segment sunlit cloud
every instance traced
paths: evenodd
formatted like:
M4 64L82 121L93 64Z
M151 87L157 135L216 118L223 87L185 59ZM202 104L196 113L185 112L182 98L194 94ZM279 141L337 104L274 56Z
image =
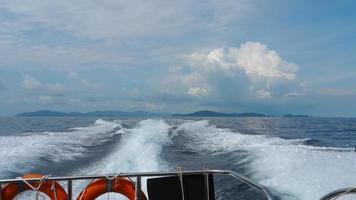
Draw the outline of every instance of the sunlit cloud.
M195 88L190 88L187 93L190 95L195 96L203 96L207 95L208 91L208 89L200 87L193 87Z
M276 51L268 49L267 46L259 42L246 42L241 45L240 48L232 47L228 48L226 51L222 48L214 49L207 53L201 52L195 52L191 54L182 56L194 72L206 78L210 76L223 76L240 78L237 75L242 73L247 76L249 80L248 87L256 92L256 95L261 98L272 97L271 90L272 84L278 84L280 80L287 81L292 81L296 79L298 66L294 63L289 62L281 58L281 57Z

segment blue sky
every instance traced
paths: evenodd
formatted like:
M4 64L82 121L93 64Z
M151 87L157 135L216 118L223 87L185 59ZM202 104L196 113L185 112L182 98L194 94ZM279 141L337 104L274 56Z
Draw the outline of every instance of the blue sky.
M179 112L188 112L204 109L228 112L259 112L275 115L290 113L326 116L356 116L356 2L351 0L325 1L244 0L166 1L109 0L99 1L77 0L48 1L44 0L3 0L0 7L0 115L12 115L20 112L46 109L66 111L123 110L128 111L141 110L172 113Z

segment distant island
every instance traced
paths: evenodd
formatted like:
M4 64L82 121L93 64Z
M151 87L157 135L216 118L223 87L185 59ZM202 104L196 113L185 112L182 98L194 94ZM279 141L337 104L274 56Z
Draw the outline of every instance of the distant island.
M82 112L64 112L45 110L39 110L41 111L27 112L21 113L16 115L16 117L165 117L169 116L176 117L274 117L274 116L258 113L253 112L233 113L226 113L207 110L203 110L195 112L183 114L171 114L173 115L167 114L157 113L142 111L127 112L123 111L104 111ZM301 115L287 114L280 117L296 118L311 117L306 115Z
M191 113L185 114L174 114L171 116L178 117L271 117L269 116L264 114L251 112L241 113L225 113L212 111L204 110L203 111L199 111Z
M194 113L180 114L174 114L171 116L176 117L276 117L274 116L258 113L253 112L235 113L228 113L218 112L206 110L201 110L203 111L192 112ZM287 114L280 117L294 118L298 118L309 117L311 116L305 115L301 115Z
M283 115L283 117L297 118L301 118L310 117L312 116L304 115L299 115L289 114L285 114L287 115Z
M120 111L98 111L82 113L83 112L62 112L46 110L40 110L42 111L27 112L21 113L16 115L16 117L145 117L160 116L164 116L164 114L153 113L149 112L141 111L128 112Z

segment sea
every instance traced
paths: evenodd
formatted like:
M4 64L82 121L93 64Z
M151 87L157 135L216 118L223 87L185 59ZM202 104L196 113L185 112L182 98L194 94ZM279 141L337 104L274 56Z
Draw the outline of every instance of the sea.
M0 117L0 179L19 177L27 173L38 173L55 176L105 174L139 171L175 171L177 166L185 170L220 169L231 170L255 180L269 188L276 199L287 200L316 200L332 190L356 185L356 118L343 118L297 117L293 118L279 117L232 117L210 118L129 118L41 117ZM252 190L242 186L239 181L226 177L216 177L215 182L216 199L258 199ZM85 183L74 183L75 190L74 197L84 187ZM109 199L115 199L114 194ZM144 185L143 190L147 192Z

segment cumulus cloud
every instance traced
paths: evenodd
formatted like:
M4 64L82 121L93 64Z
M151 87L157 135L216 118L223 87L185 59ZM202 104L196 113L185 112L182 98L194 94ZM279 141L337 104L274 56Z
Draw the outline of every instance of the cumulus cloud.
M200 87L205 89L209 88L208 82L206 82L206 76L205 78L203 74L197 72L193 72L188 74L180 74L180 71L177 71L170 74L161 82L159 84L160 91L164 93L173 95L182 94L190 94L186 92L192 88Z
M77 72L72 71L67 74L67 77L72 80L78 82L82 85L84 90L87 91L91 90L94 91L98 89L102 89L102 85L93 81L88 80L79 75Z
M41 104L49 104L53 102L53 97L49 96L39 96L38 99Z
M29 76L30 75L24 75L24 79L22 83L24 89L29 90L36 90L42 88L43 86L41 82L34 78Z
M57 83L45 84L34 78L28 75L24 75L23 77L22 86L25 90L30 92L33 93L42 93L49 95L62 96L66 93L68 89L62 84L61 83Z
M165 108L165 105L163 104L159 104L151 102L147 103L146 104L145 102L144 107L146 110L154 111L161 110Z
M234 72L236 67L234 64L229 62L227 57L229 56L225 55L224 49L220 48L219 49L215 49L210 52L206 53L196 52L190 55L185 56L183 56L187 58L186 60L191 66L200 71L216 72L219 70L227 73Z
M263 90L260 90L256 91L256 93L257 97L262 98L270 98L271 96L270 92Z
M219 75L224 76L234 77L240 74L244 74L249 80L250 88L255 91L258 97L262 97L264 98L272 96L270 89L272 84L279 81L292 81L296 79L296 73L298 66L281 58L281 56L275 51L270 49L265 45L259 42L246 42L239 47L241 48L232 47L225 50L222 48L214 49L209 52L195 52L189 55L183 56L186 62L191 68L194 73L203 74L202 76L206 77L210 75L215 76Z
M208 89L200 87L193 87L195 88L190 88L187 93L190 95L195 96L203 96L207 95L208 91Z
M259 77L267 79L284 79L291 80L295 79L296 75L295 73L298 68L296 64L288 62L282 59L277 52L273 50L269 50L267 46L258 42L246 42L239 48L232 47L225 51L221 48L213 50L207 53L196 52L190 55L184 56L187 62L197 70L214 71L221 71L227 74L235 74L242 71L251 78Z
M303 96L306 94L303 92L291 92L284 95L286 97L298 97Z
M89 82L85 79L80 77L77 72L69 72L68 75L69 78L73 80L79 81L81 83L85 86L88 86L89 84Z
M282 59L276 51L267 49L267 46L258 42L247 42L243 44L239 49L235 48L230 48L229 51L230 57L234 60L238 67L244 70L247 75L252 78L257 77L262 77L268 79L283 79L292 80L296 77L295 73L298 68L296 64L288 62Z
M44 85L47 90L52 94L57 95L62 95L66 93L68 89L63 84L59 83L53 83L55 84L50 84Z

